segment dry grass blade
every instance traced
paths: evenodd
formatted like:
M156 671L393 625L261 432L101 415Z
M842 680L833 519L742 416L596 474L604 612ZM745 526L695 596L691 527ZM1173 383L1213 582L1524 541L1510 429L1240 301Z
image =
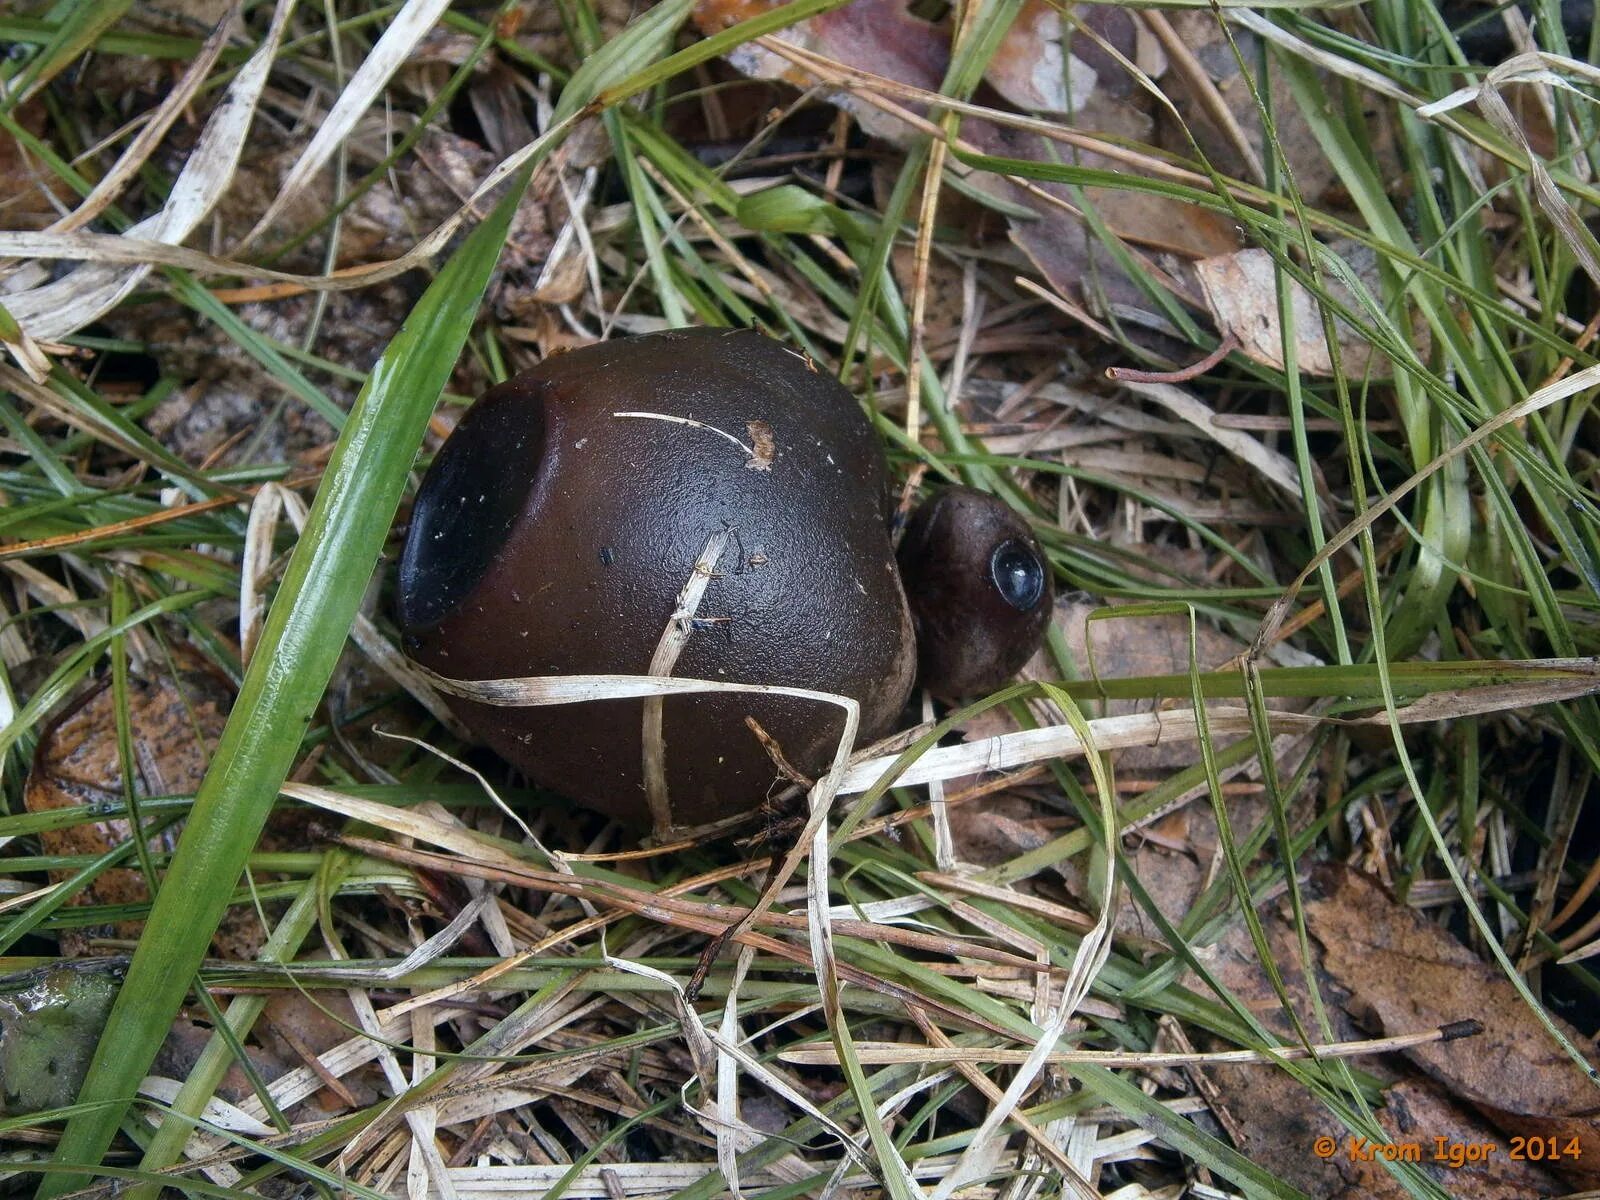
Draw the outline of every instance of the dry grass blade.
M669 676L693 632L696 613L729 539L728 531L719 531L708 540L679 593L672 613L651 657L648 674L652 676ZM647 697L643 706L642 752L643 756L642 773L655 836L659 841L668 838L674 825L666 777L665 743L663 729L664 706L662 696Z
M1481 1031L1477 1021L1467 1020L1456 1024L1408 1034L1350 1042L1319 1044L1309 1047L1294 1045L1268 1050L1245 1050L1183 1053L1080 1050L1052 1052L1047 1059L1050 1064L1141 1068L1155 1070L1171 1066L1240 1064L1273 1065L1282 1061L1352 1058L1383 1054L1471 1036ZM855 1047L861 1062L880 1065L903 1063L997 1065L1020 1065L1027 1061L1030 1051L1005 1048L956 1045L948 1042L923 1048L896 1043L858 1042ZM810 1047L781 1052L780 1060L805 1065L831 1065L837 1061L832 1047Z
M281 184L276 196L242 242L247 247L276 222L279 216L328 161L380 93L390 76L405 62L418 42L428 33L448 7L448 0L407 0L352 77Z
M197 54L156 110L151 114L109 171L97 182L92 190L72 212L50 226L49 232L57 234L71 233L94 220L109 207L134 179L174 124L184 113L210 74L223 50L239 28L244 0L234 0L200 48Z
M248 140L249 129L293 8L294 0L277 0L271 26L262 44L233 80L226 101L216 109L174 184L162 209L127 230L129 236L176 245L189 237L230 186ZM7 298L7 307L24 329L37 339L52 340L71 334L103 315L131 291L148 272L149 267L120 268L90 264L59 280Z
M1584 94L1570 82L1568 76L1582 79L1591 85L1600 84L1600 70L1591 64L1541 51L1516 55L1493 67L1478 85L1461 90L1440 101L1420 107L1416 115L1430 120L1456 107L1476 102L1488 120L1518 146L1526 156L1536 201L1557 230L1565 244L1595 284L1600 286L1600 244L1561 194L1541 156L1535 152L1524 129L1500 93L1505 87L1519 83L1537 83L1569 89L1580 96Z
M1270 483L1288 495L1298 498L1300 489L1293 462L1242 431L1218 425L1214 411L1192 395L1169 383L1149 383L1128 381L1123 384L1129 390L1158 404L1174 415L1196 427L1222 447L1255 469Z

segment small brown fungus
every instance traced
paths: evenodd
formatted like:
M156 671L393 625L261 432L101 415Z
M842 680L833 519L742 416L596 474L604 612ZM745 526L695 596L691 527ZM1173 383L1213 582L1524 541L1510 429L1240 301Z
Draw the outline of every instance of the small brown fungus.
M913 518L897 559L888 535L887 473L879 441L849 391L781 344L751 331L684 329L599 344L553 357L489 391L465 414L424 477L400 564L400 620L409 654L436 673L465 681L540 676L649 674L801 688L853 697L861 706L858 744L888 732L905 707L920 654L925 685L946 698L999 687L1036 648L1050 614L1051 586L1044 559L1026 525L1002 502L967 488L947 488ZM837 705L791 697L722 692L520 708L450 700L465 726L532 779L587 807L644 827L698 824L751 812L784 780L825 771L844 728Z
M950 486L913 513L897 554L902 578L912 608L922 685L938 696L948 698L993 691L1006 683L1038 649L1050 617L1053 600L1051 577L1039 545L1024 521L1000 499L969 488Z

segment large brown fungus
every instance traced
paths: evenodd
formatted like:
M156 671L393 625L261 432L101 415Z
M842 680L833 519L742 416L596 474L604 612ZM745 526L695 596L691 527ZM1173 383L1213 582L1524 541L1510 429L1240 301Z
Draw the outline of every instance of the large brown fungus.
M924 681L937 695L954 696L1002 684L1037 647L1050 611L1049 571L1026 525L1000 501L968 489L948 488L913 518L897 561L888 536L887 474L878 440L850 393L802 356L753 331L674 330L601 344L557 356L491 390L465 414L422 481L400 567L400 617L409 653L438 674L464 680L596 674L651 674L804 688L854 697L861 705L860 741L887 733L906 704L920 650ZM645 702L632 698L523 709L452 700L465 725L530 778L594 809L640 825L696 824L748 812L770 794L780 774L775 757L812 776L826 769L843 728L842 710L825 702L740 692L665 698L658 745L645 734ZM678 608L697 570L709 575L690 616ZM647 789L644 759L654 748L665 765ZM901 575L914 589L909 610Z
M419 492L400 568L400 617L410 654L437 673L463 679L585 674L646 674L695 565L714 538L726 538L671 673L680 677L793 686L845 694L861 702L861 737L885 733L907 700L916 663L910 620L886 526L887 477L879 443L850 393L799 355L754 332L698 328L608 342L557 356L491 390L468 411L437 457ZM768 793L778 771L744 718L752 715L802 773L825 770L844 725L838 706L798 699L723 693L669 697L663 708L665 783L674 823L691 825L747 811ZM468 728L533 779L601 812L638 823L651 819L642 770L642 701L609 700L553 707L509 708L453 701Z

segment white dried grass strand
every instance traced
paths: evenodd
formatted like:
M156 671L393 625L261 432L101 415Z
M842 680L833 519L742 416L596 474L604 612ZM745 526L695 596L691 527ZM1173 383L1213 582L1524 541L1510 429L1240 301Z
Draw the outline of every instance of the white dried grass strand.
M72 607L81 599L70 585L56 580L25 561L11 560L0 564L0 568L17 579L29 595L42 604L57 607L56 616L71 626L86 640L96 637L109 627L107 621L92 610Z
M677 597L673 611L663 630L647 667L647 675L660 677L671 676L677 661L693 633L695 617L718 562L728 543L729 533L725 529L711 535L697 558ZM643 782L655 836L659 839L669 836L673 821L666 776L666 751L664 733L664 697L647 697L643 703L641 743Z
M372 824L396 834L440 847L464 857L517 869L525 869L529 863L510 855L465 827L451 827L418 812L346 794L321 786L288 781L279 789L282 795L348 818Z
M430 1123L420 1109L411 1109L403 1115L411 1132L414 1146L419 1147L427 1174L442 1200L458 1200L445 1163L438 1150ZM378 1017L367 993L363 988L346 989L346 995L363 1030L372 1038L381 1037ZM377 1051L376 1059L394 1096L398 1097L408 1090L408 1085L395 1054L388 1046L375 1043ZM344 1169L344 1164L355 1157L354 1152L359 1143L359 1138L349 1142L334 1163ZM409 1022L401 1028L409 1030Z
M1445 99L1417 109L1418 116L1433 119L1459 105L1475 101L1486 119L1521 148L1533 183L1535 199L1591 280L1600 285L1600 264L1595 238L1560 192L1541 156L1535 152L1525 132L1500 93L1502 89L1517 82L1564 88L1587 101L1592 99L1571 83L1566 75L1580 76L1592 84L1600 84L1600 68L1567 57L1536 50L1513 56L1491 69L1478 86L1461 89Z
M509 707L535 707L612 699L630 699L661 695L681 695L720 692L775 695L826 702L843 706L856 704L849 698L822 691L788 686L707 680L684 677L653 677L641 675L599 674L518 677L488 680L459 680L427 671L430 682L440 691L485 704Z
M468 878L463 881L470 895L475 898L482 896L488 900L481 913L482 924L494 950L506 960L517 959L521 952L507 920L499 899L500 887L485 880Z
M229 188L247 140L247 134L296 0L278 0L269 29L260 49L242 67L206 125L172 187L163 208L128 229L128 237L178 244L190 235ZM6 304L13 317L35 338L55 341L85 326L119 303L149 272L150 266L125 267L92 263L58 280L7 298Z
M115 162L76 209L50 226L49 233L70 233L99 216L135 177L176 121L188 107L238 26L244 0L235 0L203 44L195 58Z
M35 384L44 384L49 378L52 368L52 362L43 348L21 327L17 326L12 333L0 338L23 372Z
M425 740L401 733L397 733L374 726L373 731L378 736L411 744L438 758L466 774L472 776L497 809L521 830L526 840L548 858L557 869L570 873L571 867L546 849L521 816L507 804L482 772ZM468 829L465 825L458 821L447 810L431 805L423 806L429 814L442 823Z
M1240 8L1229 8L1226 19L1249 30L1256 35L1336 76L1352 80L1363 87L1409 108L1415 108L1419 105L1415 96L1380 73L1364 66L1348 57L1322 50L1299 38L1262 14Z
M349 81L282 182L275 198L241 244L248 245L270 227L330 158L368 109L398 68L449 7L449 0L407 0Z
M7 724L14 718L14 710L7 707L14 705L15 700L9 693L9 682L4 679L4 673L17 669L34 657L34 651L22 636L4 597L0 593L0 665L4 670L0 672L0 728Z
M1596 939L1570 951L1556 959L1556 963L1564 965L1579 962L1592 957L1600 953L1600 939Z
M1090 725L1066 694L1053 689L1051 696L1074 723L1089 752L1088 762L1100 803L1100 815L1108 852L1108 863L1104 871L1096 923L1081 939L1058 1004L1023 1064L1019 1067L999 1100L994 1103L958 1160L958 1165L933 1189L932 1200L949 1200L958 1186L975 1177L997 1130L1014 1112L1044 1067L1110 954L1117 890L1114 847L1120 834L1115 807L1115 790L1109 766L1094 741ZM1063 1185L1080 1194L1093 1191L1083 1181L1063 1173Z
M1083 741L1072 726L1058 725L1003 734L954 746L931 748L893 779L897 786L912 787L932 780L1001 771L1052 759L1080 757L1085 751ZM1173 710L1098 718L1090 721L1097 747L1102 750L1161 745L1168 742L1196 740L1196 723L1191 710ZM899 755L888 755L852 766L840 787L845 795L863 792L876 785L898 761ZM1207 710L1213 734L1248 732L1250 719L1245 709L1220 707ZM1271 713L1272 720L1315 722L1300 713Z
M358 271L347 271L334 275L303 275L239 261L147 237L83 231L12 231L0 231L0 257L84 262L131 267L169 266L190 271L200 276L225 275L296 285L311 290L339 290L370 285L374 276Z
M1099 1148L1098 1135L1099 1124L1088 1120L1070 1119L1065 1128L1065 1149L1068 1159L1085 1178L1092 1175ZM1141 1135L1146 1131L1140 1130Z
M948 873L956 870L956 861L953 832L950 823L942 779L932 779L928 783L930 814L934 835L935 864L939 871ZM924 723L933 722L936 718L931 694L924 690L921 705L921 716Z
M470 741L471 735L422 673L366 615L358 612L352 623L350 639L375 666L416 700L445 728L458 737Z
M478 920L482 909L494 899L488 896L480 896L468 902L441 930L418 945L402 959L387 967L368 971L376 982L393 982L443 957Z
M715 1098L718 1121L715 1133L718 1164L728 1189L737 1200L743 1200L738 1161L739 1146L731 1131L734 1124L740 1121L738 1094L739 1069L737 1059L724 1050L722 1046L743 1044L737 1017L739 993L754 957L754 948L742 944L738 949L733 972L725 1002L718 1037Z
M757 456L755 449L745 443L736 436L708 423L689 417L643 411L617 411L610 414L615 418L644 419L676 424L697 429L714 434L729 442L743 452L747 459L753 459Z
M699 1183L717 1170L716 1163L703 1161L663 1162L626 1162L588 1166L577 1170L565 1163L474 1166L449 1168L460 1200L518 1200L541 1195L560 1184L563 1196L578 1200L613 1200L603 1175L610 1173L629 1200L640 1200L645 1197L665 1197ZM954 1156L941 1155L919 1160L914 1168L919 1179L934 1179L952 1166ZM844 1173L839 1182L843 1187L873 1189L877 1180L866 1167ZM751 1186L768 1189L794 1182L769 1166L752 1176Z
M933 748L894 779L898 786L913 786L933 778L947 779L1013 768L1051 759L1082 756L1085 748L1075 729L1064 725L1010 733L957 746ZM1435 694L1396 709L1400 724L1419 724L1520 709L1600 693L1600 668L1591 660L1550 660L1547 664L1572 672L1572 677L1470 688L1459 692ZM1089 724L1100 750L1158 746L1172 741L1197 741L1199 731L1192 710L1173 710L1093 719ZM1349 718L1285 711L1268 711L1269 724L1278 730L1308 730L1327 723L1351 726L1388 725L1388 713ZM897 760L897 756L884 756L852 766L841 785L840 794L857 794L875 785ZM1247 709L1218 705L1206 708L1210 733L1231 735L1251 732Z
M413 1109L408 1114L414 1134L410 1150L407 1171L407 1189L410 1200L428 1200L430 1175L428 1156L424 1146L437 1146L438 1107L436 1102L431 1101ZM411 1017L411 1044L413 1048L411 1067L411 1084L413 1088L422 1083L435 1069L436 1059L432 1052L436 1047L435 1026L422 1012L414 1012Z
M199 1119L223 1130L253 1136L270 1136L276 1132L271 1126L223 1099L213 1097L204 1106ZM146 1076L139 1086L139 1094L168 1106L176 1102L182 1084L174 1079L157 1076ZM161 1113L161 1118L165 1121L167 1114Z
M726 1053L735 1060L747 1075L820 1126L839 1142L849 1156L846 1161L853 1160L861 1167L871 1171L872 1159L845 1128L828 1115L783 1077L758 1060L740 1045L726 1042L720 1039L714 1039L718 1050Z
M290 514L297 532L302 531L306 512L303 502L297 495L275 482L268 482L259 489L252 500L247 517L246 532L240 567L240 582L238 627L242 663L248 666L264 624L265 605L262 595L262 584L272 561L274 542L278 523L291 497L299 510Z
M1156 403L1202 432L1231 454L1259 472L1273 485L1298 500L1300 495L1297 473L1292 460L1241 430L1217 425L1215 411L1183 389L1171 384L1130 382L1121 384L1125 388Z
M575 194L564 171L557 173L557 183L562 193L568 215L535 282L532 292L537 298L555 278L557 270L561 268L575 240L584 261L585 280L591 288L595 311L604 311L605 307L599 272L599 261L591 238L586 219L593 192L599 178L599 169L592 166L584 168Z
M706 1095L713 1095L716 1087L714 1079L716 1050L698 1015L689 1004L682 985L671 975L648 965L606 954L602 957L607 966L620 971L652 979L664 985L670 994L697 1077Z
M928 931L945 932L942 928L931 923L908 922L901 919L916 913L943 906L941 901L923 895L912 895L862 903L833 905L829 912L838 919L857 919L878 923L919 924Z
M455 680L429 673L429 678L439 690L479 702L516 707L651 695L725 691L788 695L809 699L830 699L829 694L802 689L675 677L659 679L638 676L592 675L473 681ZM1066 724L1004 734L955 746L931 748L893 779L900 787L1010 769L1052 759L1082 756L1085 747L1076 730ZM1478 687L1421 700L1398 710L1400 722L1414 724L1558 701L1600 691L1600 667L1591 659L1550 659L1529 664L1564 672L1569 678ZM1094 718L1087 723L1100 750L1155 746L1174 740L1191 741L1198 737L1194 713L1185 709ZM895 753L851 764L837 783L840 795L859 794L877 785L900 758ZM1268 722L1282 730L1310 729L1324 723L1387 724L1387 714L1351 719L1272 710ZM1249 715L1244 708L1221 704L1206 708L1212 734L1227 735L1250 732Z
M395 1016L445 1003L462 994L482 991L497 977L535 957L537 950L531 949L506 951L506 958L492 967L429 991L419 993L390 1007L385 1013ZM464 877L464 882L473 882L473 877ZM498 903L491 908L498 910Z
M1302 1045L1282 1045L1271 1050L1183 1051L1131 1051L1071 1050L1052 1053L1047 1060L1051 1065L1088 1065L1116 1069L1163 1069L1181 1066L1242 1065L1270 1065L1287 1060L1349 1059L1390 1053L1442 1041L1440 1027L1370 1039ZM960 1063L985 1066L1021 1065L1032 1051L1000 1046L922 1046L900 1042L856 1042L857 1057L865 1065L925 1064L944 1067ZM779 1052L778 1060L798 1065L838 1065L833 1048L818 1044Z

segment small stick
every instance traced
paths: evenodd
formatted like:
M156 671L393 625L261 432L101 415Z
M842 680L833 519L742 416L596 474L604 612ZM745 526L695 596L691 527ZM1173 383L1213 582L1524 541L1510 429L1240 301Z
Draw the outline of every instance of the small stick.
M780 743L766 730L754 716L748 715L744 716L744 724L756 738L779 774L786 779L808 790L815 785L815 780L810 778L796 768L787 758Z
M1212 352L1189 366L1166 372L1152 371L1121 367L1108 367L1105 372L1107 378L1116 382L1130 382L1156 384L1175 384L1191 381L1218 365L1231 353L1241 345L1233 333L1228 332Z

